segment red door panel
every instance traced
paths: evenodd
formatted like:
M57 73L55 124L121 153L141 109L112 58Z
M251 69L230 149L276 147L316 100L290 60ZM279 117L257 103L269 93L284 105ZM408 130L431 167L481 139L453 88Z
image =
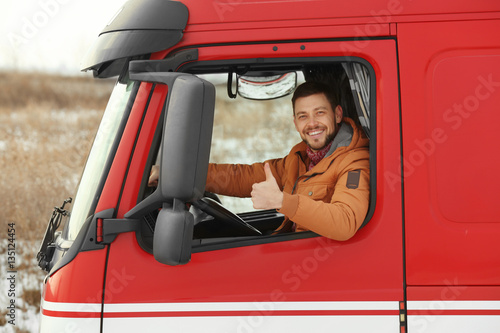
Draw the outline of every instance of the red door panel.
M500 47L498 36L500 20L410 24L399 24L403 132L405 207L407 254L407 281L409 285L496 285L500 284L500 217L500 206L497 199L500 180L496 173L500 165L500 158L497 152L500 147L496 137L498 132L500 96Z
M386 181L386 173L396 174L399 169L399 114L395 42L391 40L371 41L355 55L365 58L373 66L376 78L377 126L376 148L376 207L370 222L351 239L345 242L338 242L319 237L260 244L194 253L191 262L182 266L167 266L156 262L152 255L140 248L133 233L119 235L111 245L108 261L108 271L126 271L128 278L120 292L114 293L104 309L104 329L118 328L131 329L153 323L170 327L184 327L185 331L195 330L197 325L206 325L208 330L225 327L232 331L239 327L260 327L259 322L252 322L254 312L268 318L268 328L282 323L283 318L295 318L288 323L301 319L290 331L296 331L317 316L321 317L318 323L345 325L352 331L374 326L383 331L399 331L399 302L404 300L403 287L402 223L401 188ZM283 45L283 53L277 53L267 46L210 47L199 52L200 60L255 57L268 57L343 56L345 42L309 43L305 50L300 50L300 44ZM119 212L125 212L132 208L139 191L134 177L142 177L146 155L142 152L136 152L130 165L136 165L136 174L129 172L122 198ZM156 125L145 120L141 131L153 131ZM140 135L137 147L147 142L147 135ZM157 119L150 112L160 112L151 108L144 119ZM119 319L125 317L128 326L121 326Z

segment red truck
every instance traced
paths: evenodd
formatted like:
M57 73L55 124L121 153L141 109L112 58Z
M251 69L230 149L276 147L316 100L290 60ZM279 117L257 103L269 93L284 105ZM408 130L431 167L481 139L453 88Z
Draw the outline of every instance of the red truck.
M500 121L500 1L361 0L353 2L310 0L224 0L204 1L132 0L126 3L103 31L84 61L84 70L93 71L95 78L118 78L87 161L72 208L57 207L48 226L38 257L40 266L49 273L44 281L41 308L41 332L385 332L492 332L500 330L500 184L500 145L495 139ZM336 241L308 232L272 234L284 217L275 210L235 212L204 191L208 165L213 159L212 137L218 134L217 114L230 111L237 120L250 101L259 106L292 92L298 82L311 79L330 81L336 88L345 113L358 122L370 140L371 195L369 211L361 229L347 241ZM262 140L265 149L273 150L273 129L260 129L251 136ZM158 188L147 186L152 165L161 166ZM249 124L242 118L223 130L243 131ZM275 104L257 117L273 117ZM288 109L291 124L291 105L288 98L281 103ZM56 229L66 215L62 231Z

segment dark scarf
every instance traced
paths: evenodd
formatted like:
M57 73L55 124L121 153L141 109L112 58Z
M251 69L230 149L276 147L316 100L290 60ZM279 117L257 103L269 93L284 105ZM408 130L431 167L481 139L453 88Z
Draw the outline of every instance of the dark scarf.
M310 170L318 163L323 159L330 149L332 145L333 141L333 139L329 144L320 150L316 152L315 152L308 146L306 150L306 152L310 160L310 162L308 170Z

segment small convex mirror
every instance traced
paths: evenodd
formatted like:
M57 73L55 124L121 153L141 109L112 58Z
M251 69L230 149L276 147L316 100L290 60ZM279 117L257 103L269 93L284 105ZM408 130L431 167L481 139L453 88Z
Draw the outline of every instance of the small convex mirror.
M238 76L238 94L242 97L249 99L260 100L267 100L279 98L287 95L291 93L295 90L297 83L297 74L294 72L284 73L284 74L260 76L255 75L250 75Z

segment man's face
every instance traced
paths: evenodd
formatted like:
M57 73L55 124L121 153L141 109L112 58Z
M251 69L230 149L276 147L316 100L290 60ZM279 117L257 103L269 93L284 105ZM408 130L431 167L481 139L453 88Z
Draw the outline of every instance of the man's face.
M324 94L320 93L304 97L298 98L295 102L295 106L294 123L296 128L304 142L315 152L320 150L329 144L334 138L338 130L339 125L342 119L342 108L337 105L334 111L328 100Z

